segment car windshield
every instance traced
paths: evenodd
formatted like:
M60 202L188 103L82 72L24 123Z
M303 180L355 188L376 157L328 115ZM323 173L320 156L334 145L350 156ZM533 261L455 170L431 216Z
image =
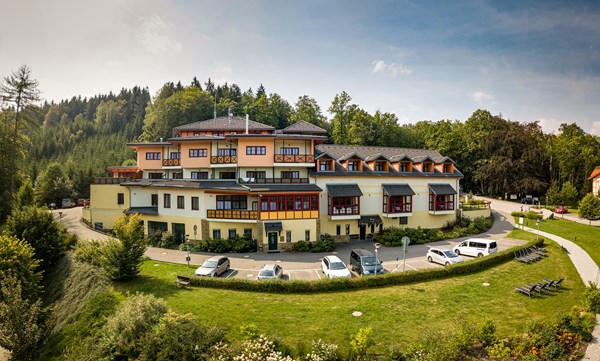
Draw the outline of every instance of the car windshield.
M217 266L217 261L215 260L206 260L202 265L202 267L207 268L216 268Z
M459 257L458 256L458 255L452 251L448 250L446 250L442 252L444 253L446 257L451 258Z
M341 270L346 268L345 264L342 262L333 262L332 264L331 262L330 269L333 270Z
M262 270L259 272L259 276L262 277L272 277L274 276L274 272L270 270Z
M366 266L371 266L376 264L376 259L374 256L369 256L367 257L363 257L362 260L362 264ZM378 265L380 263L378 262L377 262Z
M492 249L497 248L496 242L491 242L489 246L491 250Z

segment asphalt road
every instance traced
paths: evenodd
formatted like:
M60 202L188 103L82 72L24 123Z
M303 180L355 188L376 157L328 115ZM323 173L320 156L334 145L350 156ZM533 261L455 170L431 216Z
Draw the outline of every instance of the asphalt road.
M348 264L351 249L362 248L375 252L375 248L373 242L363 241L354 241L346 243L339 243L335 252L327 253L293 253L289 252L269 253L226 254L231 260L231 270L220 277L255 278L260 268L266 263L278 263L284 270L284 277L288 279L314 280L324 277L320 264L323 257L329 254L334 254ZM410 270L440 267L444 266L427 262L426 257L427 250L431 247L451 248L466 238L454 239L435 242L424 245L411 245L407 248L405 265L402 247L389 247L381 246L378 251L378 257L382 260L385 272L400 272L404 269ZM82 239L108 239L106 235L89 228L81 221L81 207L55 210L54 215L59 221L66 225L68 229ZM487 232L476 237L481 238L497 239L499 251L507 249L524 243L524 241L505 238L506 234L515 227L512 218L499 213L495 213L496 219L492 228ZM150 259L174 263L186 264L187 252L150 247L146 253ZM206 259L214 255L206 253L191 253L190 274Z

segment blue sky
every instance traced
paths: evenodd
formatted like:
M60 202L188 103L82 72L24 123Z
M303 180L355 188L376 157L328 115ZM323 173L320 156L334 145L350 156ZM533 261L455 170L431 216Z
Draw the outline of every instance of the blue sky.
M22 64L30 65L46 100L58 100L80 94L87 96L136 85L148 86L153 95L167 80L189 83L195 75L203 82L209 77L218 82L238 83L243 90L263 83L268 92L277 92L292 104L303 94L315 97L325 112L336 94L345 91L351 95L354 102L371 113L377 110L396 113L401 123L446 119L466 120L474 110L482 108L510 119L525 122L540 120L546 132L555 131L562 122L576 122L586 131L600 135L600 2L516 1L220 1L108 0L104 2L5 0L0 2L0 14L12 14L0 21L0 75L4 76ZM23 19L31 19L30 26L23 27Z

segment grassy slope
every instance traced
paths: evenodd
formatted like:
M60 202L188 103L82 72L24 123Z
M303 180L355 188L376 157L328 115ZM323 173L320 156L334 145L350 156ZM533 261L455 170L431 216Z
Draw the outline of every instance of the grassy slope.
M346 348L350 338L360 328L368 326L373 328L378 349L383 350L391 345L402 344L418 339L423 330L429 327L444 328L449 327L453 320L462 319L478 321L488 317L495 322L499 335L504 336L521 331L525 323L531 320L543 320L557 313L564 313L579 301L584 287L568 256L558 250L553 242L549 247L551 257L530 265L512 261L481 273L460 277L409 285L335 293L294 295L267 294L199 288L189 290L179 289L173 284L177 274L189 274L192 270L180 265L148 261L142 266L142 277L133 282L115 285L117 290L123 292L147 292L163 298L174 311L182 313L191 313L201 320L228 326L230 340L238 339L240 324L255 323L261 331L280 337L293 347L301 343L309 344L311 340L321 338ZM531 299L514 291L514 286L538 281L544 278L566 276L566 289L547 296ZM515 230L510 236L514 238L531 238L536 236ZM351 316L352 311L360 311L364 314L359 318ZM489 282L491 286L483 287L482 282Z
M600 267L600 228L562 219L555 219L553 220L543 220L540 224L540 230L557 235L566 239L574 242L584 249ZM535 229L536 225L534 221L529 220L527 226Z

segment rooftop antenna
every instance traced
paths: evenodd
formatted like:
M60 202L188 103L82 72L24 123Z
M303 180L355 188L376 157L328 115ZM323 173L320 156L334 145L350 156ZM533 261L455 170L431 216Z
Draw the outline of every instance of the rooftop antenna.
M249 120L249 116L250 115L246 114L246 119L245 130L245 134L248 134Z

